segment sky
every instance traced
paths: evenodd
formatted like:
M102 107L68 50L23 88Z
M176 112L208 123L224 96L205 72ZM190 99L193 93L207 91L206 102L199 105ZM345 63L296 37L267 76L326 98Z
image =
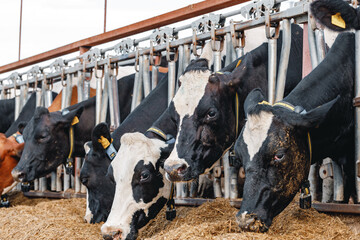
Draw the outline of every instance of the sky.
M104 26L104 0L23 0L23 9L21 51L20 59L23 59L70 43L102 33ZM115 0L107 0L107 23L106 30L109 31L118 28L149 18L195 3L200 2L199 0L187 1L151 0L152 1L142 0L123 1ZM0 0L0 66L14 62L18 60L20 9L20 4L21 0ZM114 45L122 39L98 47L100 48ZM0 79L9 76L11 72L0 74ZM235 8L233 7L220 12L226 12ZM27 68L16 70L20 72L26 71ZM45 64L39 63L40 66ZM179 25L174 24L170 26Z

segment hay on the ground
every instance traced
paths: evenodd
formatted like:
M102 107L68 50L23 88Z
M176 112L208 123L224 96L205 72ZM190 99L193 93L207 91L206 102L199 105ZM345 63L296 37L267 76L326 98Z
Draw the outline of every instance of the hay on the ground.
M263 234L257 233L240 232L235 220L236 208L231 207L228 201L219 199L212 203L206 203L197 208L185 207L177 207L177 218L172 221L165 220L165 208L160 212L157 217L141 230L139 234L139 239L165 240L180 239L252 239L340 239L360 239L359 228L360 216L346 215L328 215L320 213L313 209L307 210L299 209L297 204L291 203L279 216L275 218L273 224L268 232ZM102 239L100 231L101 224L89 224L84 222L83 217L85 213L86 201L82 199L53 200L45 199L28 199L20 193L10 197L13 207L0 209L0 240L64 239Z

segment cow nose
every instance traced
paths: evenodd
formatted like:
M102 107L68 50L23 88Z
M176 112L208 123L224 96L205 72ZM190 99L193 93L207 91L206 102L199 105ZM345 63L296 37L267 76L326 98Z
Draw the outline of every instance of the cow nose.
M23 181L23 180L26 176L27 175L23 172L19 171L15 169L13 169L11 173L13 177L14 180L18 182L19 181Z
M181 181L188 168L186 164L184 163L179 163L181 164L169 165L165 165L165 167L164 168L168 175L170 181Z
M119 229L117 229L117 230L104 233L102 230L103 234L103 236L102 234L104 240L120 240L121 238L122 231Z
M256 233L262 232L266 232L268 229L264 222L259 219L256 214L247 214L247 212L240 213L240 212L236 215L236 219L238 223L240 228L245 231L254 232L258 232Z

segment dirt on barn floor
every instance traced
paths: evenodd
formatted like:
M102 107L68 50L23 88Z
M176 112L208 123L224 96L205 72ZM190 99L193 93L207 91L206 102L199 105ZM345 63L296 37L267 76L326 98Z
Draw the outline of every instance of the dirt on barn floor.
M305 210L299 209L298 204L292 203L275 219L269 231L265 234L240 232L235 221L236 208L231 207L228 201L219 199L212 203L206 203L197 208L185 207L177 207L177 217L172 222L165 220L165 208L160 212L156 219L152 221L139 232L139 239L159 239L163 240L182 239L267 239L360 239L360 216L348 215L330 215L319 213L315 209ZM18 240L47 239L101 239L100 228L102 224L90 224L84 223L83 218L85 211L85 199L50 200L46 199L29 199L18 193L10 197L12 208L0 208L0 240L14 239Z

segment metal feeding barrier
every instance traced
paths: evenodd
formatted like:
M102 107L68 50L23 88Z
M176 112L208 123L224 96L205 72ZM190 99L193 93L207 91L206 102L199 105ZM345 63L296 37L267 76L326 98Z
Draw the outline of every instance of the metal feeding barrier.
M136 73L132 95L131 111L135 109L141 102L157 85L160 60L161 56L167 61L168 82L168 103L170 103L178 87L178 79L192 58L199 57L198 51L205 41L211 41L214 72L221 69L223 51L226 55L225 66L244 54L246 30L265 25L265 32L268 42L268 90L269 102L273 103L283 98L291 44L291 22L304 24L304 44L304 51L309 53L313 69L322 61L326 53L326 48L323 30L317 27L315 21L308 12L309 2L304 0L294 3L290 8L280 11L280 3L285 0L263 0L251 2L231 12L206 15L189 24L174 28L164 27L168 24L244 2L245 1L223 1L219 3L212 0L206 6L202 3L192 5L194 10L184 8L119 29L77 42L15 63L0 67L0 73L26 66L54 57L74 51L80 47L82 51L80 56L66 60L60 59L46 66L33 66L29 71L22 73L13 73L8 77L0 80L1 99L6 99L13 95L15 96L15 118L18 116L28 97L31 90L36 93L36 106L51 106L51 91L54 83L61 82L63 94L60 108L64 109L69 106L72 93L72 85L77 84L78 103L89 98L90 81L94 81L96 86L96 124L104 121L109 110L111 131L120 126L120 109L118 98L117 77L121 66L132 64ZM57 170L48 177L35 180L32 191L25 194L28 196L40 196L60 198L85 197L86 190L80 182L79 175L83 159L75 158L74 165L74 176L68 174L64 166L59 166ZM319 201L317 189L321 189L319 181L319 168L323 186L322 201L326 202L331 200L340 201L344 200L344 189L342 169L334 162L327 158L321 166L312 165L309 174L312 197ZM214 197L230 198L234 206L240 206L238 186L238 176L244 178L244 170L236 168L231 160L234 156L230 154L219 160L213 168ZM183 205L197 205L209 200L195 198L198 186L198 180L191 183L176 183L176 203ZM314 204L313 206L322 211L338 212L340 207L342 212L360 212L359 205L351 206L344 204ZM360 131L358 125L360 110L356 107L356 174L358 199L360 199L360 178L359 141ZM360 97L360 54L359 44L360 32L356 31L356 97ZM102 49L81 47L94 45L117 39L124 38L114 46ZM279 66L277 66L277 41L281 27L283 38ZM137 39L125 38L137 33L156 28L149 36ZM190 30L191 36L179 38L179 31ZM244 20L238 21L229 18L240 14ZM333 189L330 193L323 189ZM79 47L74 49L73 44Z

